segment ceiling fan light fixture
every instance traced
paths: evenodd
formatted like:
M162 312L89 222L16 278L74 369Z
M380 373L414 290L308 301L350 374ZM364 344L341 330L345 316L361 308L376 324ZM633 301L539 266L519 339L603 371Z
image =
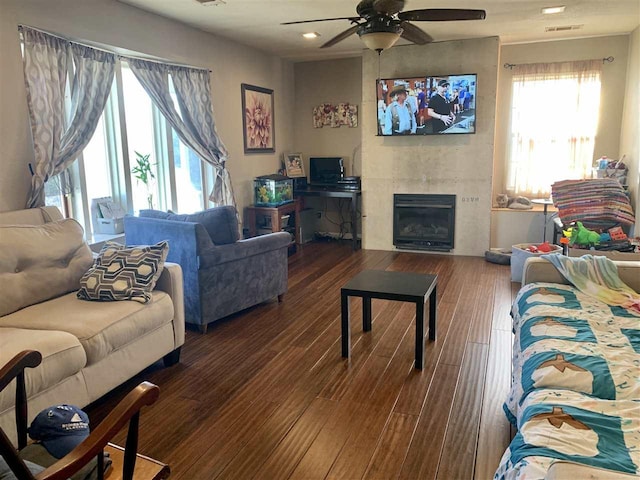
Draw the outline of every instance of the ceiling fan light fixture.
M403 30L398 21L388 17L382 16L370 19L367 23L363 24L358 28L357 33L367 48L380 52L391 47L395 44L402 34Z
M371 32L360 35L361 40L362 40L366 47L372 50L379 51L391 48L397 41L400 37L400 33L388 32Z
M301 35L306 39L314 39L320 37L320 34L316 32L308 32Z

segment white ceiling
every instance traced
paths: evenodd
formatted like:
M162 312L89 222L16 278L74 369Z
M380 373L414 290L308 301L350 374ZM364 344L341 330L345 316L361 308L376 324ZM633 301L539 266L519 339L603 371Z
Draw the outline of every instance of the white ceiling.
M341 20L294 25L280 25L281 22L351 16L356 16L355 9L359 0L223 0L225 4L205 6L196 0L119 0L126 4L176 20L200 29L293 61L333 58L360 55L364 47L356 34L332 47L323 50L317 47L352 25L347 20ZM437 41L499 36L503 43L520 43L630 33L640 24L640 0L407 0L404 10L431 8L469 8L486 10L486 20L447 22L413 22L426 31ZM558 32L545 32L545 26L583 25L582 29ZM567 5L564 13L552 15L541 15L541 7ZM313 40L304 40L300 34L310 31L320 32L321 37ZM401 39L397 45L409 43Z

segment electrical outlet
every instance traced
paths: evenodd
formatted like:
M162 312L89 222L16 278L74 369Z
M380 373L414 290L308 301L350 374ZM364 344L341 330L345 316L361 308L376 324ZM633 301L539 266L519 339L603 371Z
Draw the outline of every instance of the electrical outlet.
M322 211L317 211L316 213L316 217L317 219L321 219L322 217Z

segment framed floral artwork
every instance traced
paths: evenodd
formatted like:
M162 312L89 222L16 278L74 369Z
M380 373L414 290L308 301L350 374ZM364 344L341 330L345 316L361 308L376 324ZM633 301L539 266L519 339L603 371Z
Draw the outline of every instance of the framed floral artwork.
M243 118L243 127L244 153L262 153L275 152L274 111L274 101L273 90L241 83Z

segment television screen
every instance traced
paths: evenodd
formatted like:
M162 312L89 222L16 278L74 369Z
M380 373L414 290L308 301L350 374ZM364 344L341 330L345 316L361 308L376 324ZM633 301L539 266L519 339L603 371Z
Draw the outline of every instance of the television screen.
M310 183L313 185L334 185L343 178L344 172L343 159L340 157L310 157Z
M377 95L378 135L386 136L395 135L467 134L475 133L475 119L477 74L462 74L460 75L446 75L406 78L382 79L377 81Z

